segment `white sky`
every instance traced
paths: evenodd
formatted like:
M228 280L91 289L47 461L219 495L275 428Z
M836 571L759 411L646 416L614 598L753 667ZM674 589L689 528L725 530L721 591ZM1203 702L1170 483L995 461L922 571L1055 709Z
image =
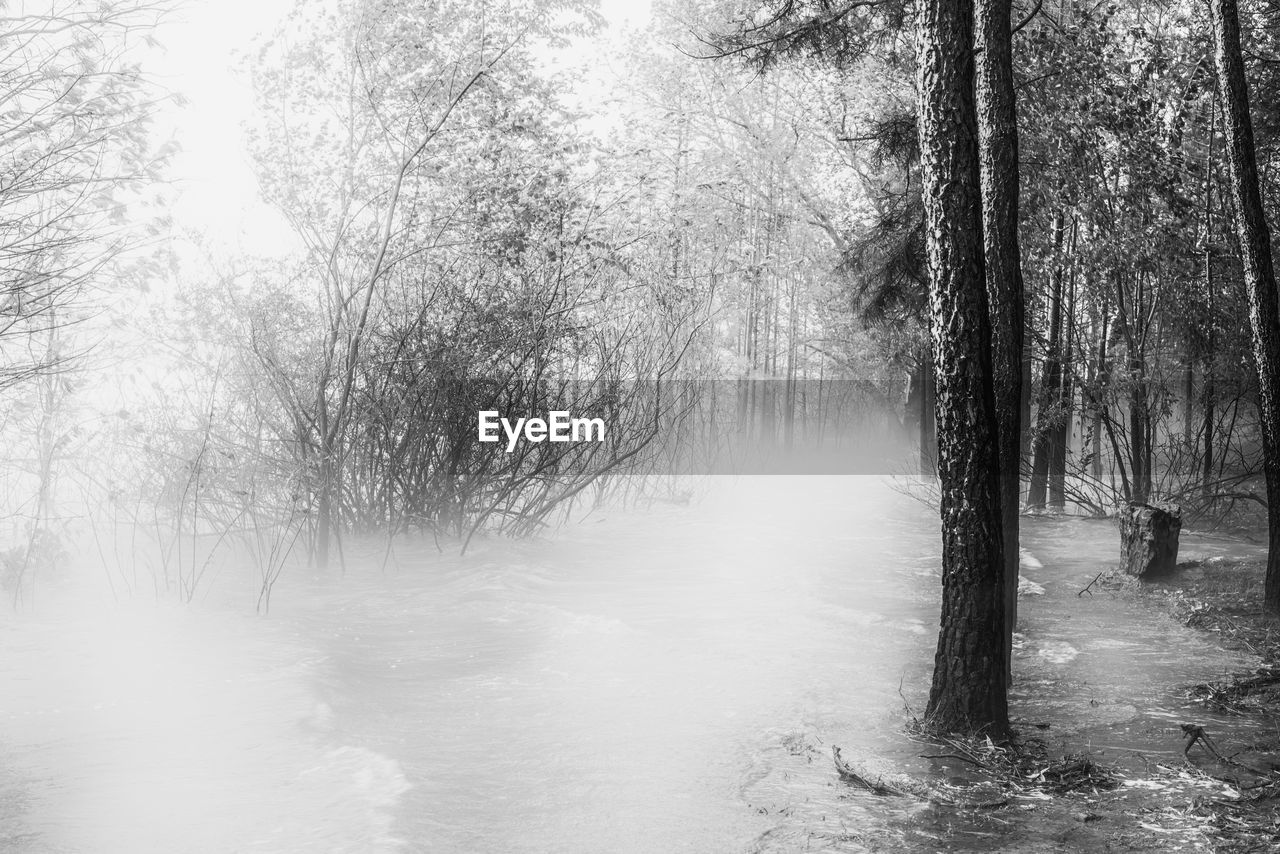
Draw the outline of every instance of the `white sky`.
M156 80L187 99L186 105L174 109L162 119L156 132L176 140L181 148L170 169L176 197L172 212L178 235L187 230L205 233L214 248L230 253L273 254L292 246L292 237L280 217L260 199L241 129L252 111L253 96L236 54L247 50L257 35L271 31L294 4L295 0L186 0L178 12L163 24L156 35L162 46L143 61ZM650 16L650 0L601 0L601 10L612 26L642 26Z
M172 212L178 228L202 231L231 248L238 243L249 252L271 252L271 242L285 237L283 222L259 200L256 182L244 144L242 126L252 111L252 91L238 67L236 52L247 49L256 35L271 30L292 5L293 0L188 0L175 16L163 24L157 36L163 48L145 61L150 71L163 85L188 99L185 104L169 113L158 133L175 138L182 148L169 169L178 196Z

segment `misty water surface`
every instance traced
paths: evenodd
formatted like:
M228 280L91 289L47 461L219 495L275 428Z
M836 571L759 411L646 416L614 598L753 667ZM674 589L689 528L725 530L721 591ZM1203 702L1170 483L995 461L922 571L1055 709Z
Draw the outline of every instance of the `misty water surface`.
M931 669L939 587L936 515L887 479L866 477L755 478L703 480L687 506L660 502L627 511L602 511L542 542L483 541L463 558L424 546L351 556L346 573L316 578L299 569L279 583L270 618L253 617L248 577L236 566L222 569L217 586L246 589L237 606L51 597L1 628L0 843L4 850L42 852L633 852L862 851L892 845L990 846L990 835L1017 834L1018 814L966 837L945 808L876 798L841 786L831 770L830 745L890 770L942 774L901 731L909 712L923 708ZM1172 688L1241 665L1161 614L1115 595L1075 596L1118 548L1111 522L1027 520L1023 537L1034 558L1023 571L1046 592L1022 599L1014 717L1117 761L1137 751L1173 754L1181 707ZM1234 548L1189 536L1184 555Z

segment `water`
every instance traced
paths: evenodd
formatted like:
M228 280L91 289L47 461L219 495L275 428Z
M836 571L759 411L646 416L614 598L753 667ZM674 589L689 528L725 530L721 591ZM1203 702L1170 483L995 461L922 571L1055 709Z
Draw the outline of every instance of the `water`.
M833 778L829 746L891 770L949 774L902 734L905 708L923 709L932 661L938 590L936 515L881 478L774 478L704 482L691 506L657 504L639 513L599 513L548 542L484 542L464 558L400 548L380 571L381 553L356 561L345 577L309 578L298 572L279 583L269 620L209 606L184 609L145 603L25 614L0 631L0 850L43 852L677 852L864 851L894 844L979 849L1019 819L973 829L938 807L853 793ZM1182 718L1235 727L1180 704L1172 687L1246 665L1151 609L1110 594L1076 597L1119 547L1113 526L1077 520L1027 520L1023 541L1042 565L1023 570L1046 593L1022 599L1014 715L1025 723L1049 723L1053 736L1115 758L1173 755ZM1229 548L1188 536L1183 553L1190 556Z

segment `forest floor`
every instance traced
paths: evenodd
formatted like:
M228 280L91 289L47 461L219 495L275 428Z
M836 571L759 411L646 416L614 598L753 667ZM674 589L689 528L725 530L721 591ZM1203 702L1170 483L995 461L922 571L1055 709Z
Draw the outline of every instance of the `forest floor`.
M1212 559L1180 563L1176 572L1158 582L1139 585L1116 575L1101 581L1117 595L1132 595L1151 607L1165 609L1188 626L1204 632L1224 648L1248 653L1258 664L1251 672L1223 674L1221 681L1185 686L1187 699L1206 709L1206 721L1183 724L1185 752L1179 761L1150 761L1144 771L1118 773L1083 756L1067 756L1053 761L1044 744L1032 736L1020 747L1018 758L1004 765L1005 788L1016 793L1009 806L1037 812L1037 818L1000 849L1008 854L1042 854L1065 851L1161 851L1272 852L1280 850L1280 620L1261 611L1263 567L1257 560ZM1256 733L1248 739L1213 731L1224 718L1249 725L1234 730Z
M1187 687L1188 697L1215 714L1246 717L1258 722L1257 736L1248 743L1218 743L1187 732L1189 772L1227 783L1228 790L1222 796L1200 797L1189 805L1189 812L1209 821L1208 840L1214 851L1275 851L1280 844L1280 620L1261 609L1265 565L1261 560L1210 559L1180 563L1172 577L1141 588L1138 594L1162 601L1182 623L1212 636L1222 647L1252 655L1258 665L1252 672L1225 674L1221 680Z

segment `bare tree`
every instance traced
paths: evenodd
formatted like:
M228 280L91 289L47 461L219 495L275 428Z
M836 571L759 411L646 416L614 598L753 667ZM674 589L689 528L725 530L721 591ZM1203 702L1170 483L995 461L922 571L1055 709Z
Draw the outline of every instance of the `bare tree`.
M126 215L126 207L166 159L167 150L151 148L147 134L153 112L164 95L147 84L129 53L153 28L162 10L157 6L130 2L103 3L69 0L34 12L22 7L0 17L0 388L53 367L48 358L55 350L28 344L54 325L78 320L85 296L123 252L137 245L138 235ZM60 348L61 359L69 359L76 351L71 347Z

